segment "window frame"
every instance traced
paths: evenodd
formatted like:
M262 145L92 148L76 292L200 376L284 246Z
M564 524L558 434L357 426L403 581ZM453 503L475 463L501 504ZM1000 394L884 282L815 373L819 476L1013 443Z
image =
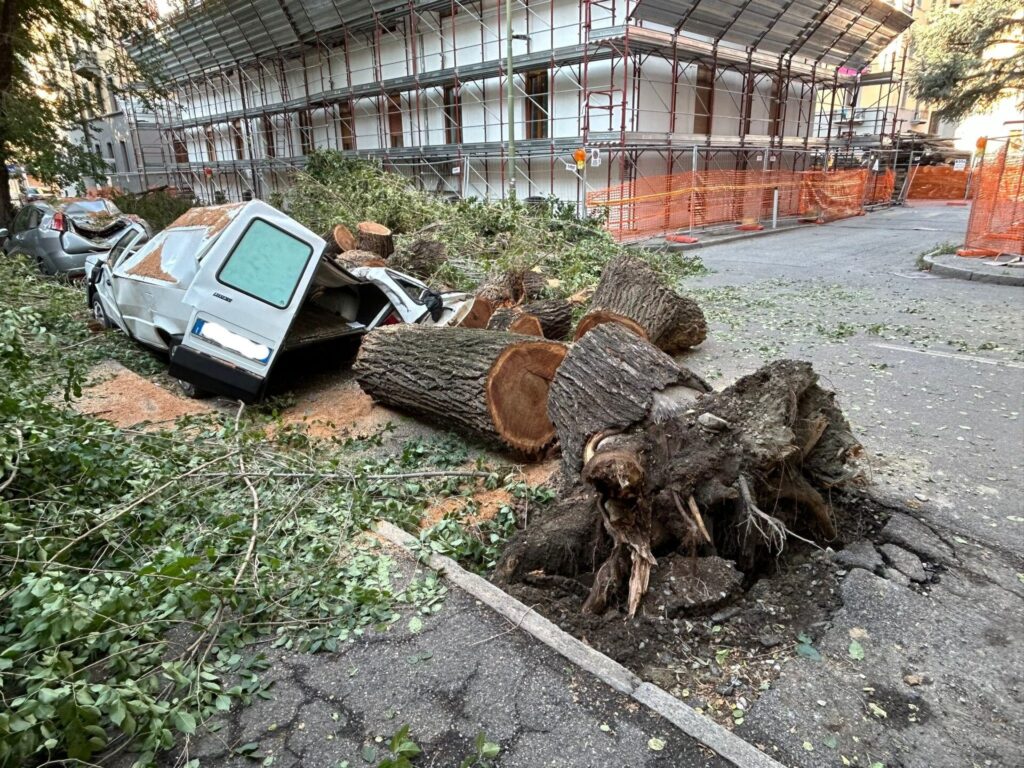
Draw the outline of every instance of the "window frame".
M242 234L229 253L217 270L215 277L216 281L227 288L247 296L278 310L285 310L290 307L295 297L296 292L304 274L314 253L313 247L307 242L296 237L291 233L270 221L257 217L249 222ZM227 268L238 249L243 243L253 226L259 222L273 228L306 247L308 252L305 260L286 302L282 305L278 305L228 282L221 278L223 271Z
M443 96L443 108L445 143L450 144L461 144L463 140L462 109L461 98L461 87L456 84L444 85Z
M524 73L526 98L524 111L525 133L525 138L529 140L536 139L548 139L550 135L550 112L551 72L547 69L531 71ZM535 84L541 82L542 77L545 87L543 91L534 90Z

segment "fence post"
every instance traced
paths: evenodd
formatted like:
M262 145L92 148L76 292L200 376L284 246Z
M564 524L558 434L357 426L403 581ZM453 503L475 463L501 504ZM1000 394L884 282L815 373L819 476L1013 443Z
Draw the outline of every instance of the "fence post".
M697 188L697 174L698 152L698 147L695 143L692 150L691 169L690 196L690 210L689 235L692 237L694 229L694 213L697 196L696 192Z
M773 190L772 219L772 229L776 229L777 227L779 204L779 190L777 186Z

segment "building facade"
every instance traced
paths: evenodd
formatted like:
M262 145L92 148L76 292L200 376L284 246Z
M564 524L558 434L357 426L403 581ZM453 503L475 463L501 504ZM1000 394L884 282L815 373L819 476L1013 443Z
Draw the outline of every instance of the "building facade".
M204 201L268 198L283 190L313 150L328 148L376 158L430 190L452 196L502 197L513 183L519 197L546 196L582 201L589 190L678 171L764 167L797 170L823 166L825 154L850 145L838 116L858 84L857 74L912 21L907 12L878 0L799 0L782 4L765 0L682 0L470 0L353 2L348 0L225 0L193 4L164 24L162 48L134 51L136 56L155 56L174 85L174 98L152 118L153 132L138 142L141 153L164 157L171 185L192 189ZM894 123L880 133L895 133Z

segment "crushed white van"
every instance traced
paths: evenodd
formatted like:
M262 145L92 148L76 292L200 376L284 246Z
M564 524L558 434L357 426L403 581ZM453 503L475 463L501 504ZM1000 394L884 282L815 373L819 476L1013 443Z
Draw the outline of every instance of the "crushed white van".
M145 232L128 232L108 253L91 257L86 266L88 301L96 320L108 327L117 327L141 344L170 353L170 370L189 394L214 393L255 401L262 397L275 362L284 351L347 336L359 336L380 325L402 322L444 325L456 322L470 309L473 300L467 293L436 293L420 281L384 266L345 269L323 255L326 241L285 214L259 200L243 203L192 209L150 239Z

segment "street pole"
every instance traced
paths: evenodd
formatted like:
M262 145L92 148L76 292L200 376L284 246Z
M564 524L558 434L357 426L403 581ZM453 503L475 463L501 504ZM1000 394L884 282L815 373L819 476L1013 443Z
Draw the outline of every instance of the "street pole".
M514 107L513 74L513 56L512 0L505 0L506 6L506 34L507 56L506 62L507 96L508 153L509 187L509 197L514 200L516 196L516 181Z

